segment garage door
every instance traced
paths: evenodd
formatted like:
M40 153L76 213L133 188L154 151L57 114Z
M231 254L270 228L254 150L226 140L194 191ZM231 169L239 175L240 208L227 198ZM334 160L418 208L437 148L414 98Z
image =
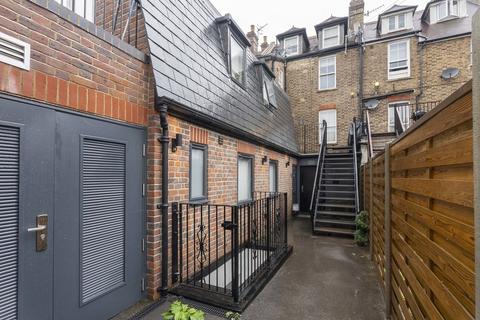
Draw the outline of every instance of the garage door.
M144 269L144 254L142 250L144 211L143 191L144 169L143 148L145 133L143 129L74 114L66 113L25 103L0 98L0 313L2 319L38 320L65 319L107 319L142 298L142 277Z

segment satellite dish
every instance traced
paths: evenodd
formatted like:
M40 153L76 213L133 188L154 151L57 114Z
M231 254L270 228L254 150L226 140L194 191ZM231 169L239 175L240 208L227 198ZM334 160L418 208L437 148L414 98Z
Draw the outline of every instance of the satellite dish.
M458 76L459 74L459 69L457 68L447 68L442 71L441 77L446 80L454 78Z
M364 104L365 108L370 109L368 110L373 110L377 108L379 104L379 100L375 99L373 99L366 101Z

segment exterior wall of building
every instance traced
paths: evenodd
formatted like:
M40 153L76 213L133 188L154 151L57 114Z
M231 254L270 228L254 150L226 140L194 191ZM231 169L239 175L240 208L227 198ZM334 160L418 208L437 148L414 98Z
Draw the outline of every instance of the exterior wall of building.
M303 125L307 125L308 130L308 134L318 135L318 131L314 132L310 129L318 125L319 117L319 111L330 109L337 109L337 145L346 145L348 137L348 127L354 118L358 113L358 78L359 76L358 49L351 49L346 53L342 51L336 53L336 89L319 91L319 61L320 57L310 57L287 62L287 94L289 95L294 119L298 136L300 141L303 134ZM311 140L316 137L310 137Z
M0 31L31 45L31 67L29 71L20 69L0 62L0 91L66 108L137 124L146 125L153 106L153 78L151 74L151 66L97 37L84 29L70 23L61 17L38 5L26 0L11 0L0 3Z
M183 146L178 148L176 152L169 151L169 203L176 202L185 203L189 201L190 158L190 146L192 142L206 145L208 154L207 158L208 164L207 172L208 178L207 188L208 192L208 202L212 204L233 205L237 203L237 162L239 153L254 156L254 191L269 191L269 166L268 161L274 160L278 162L278 192L288 192L288 208L292 207L292 168L296 163L296 159L263 147L256 145L210 130L197 126L173 116L168 117L170 138L175 138L176 134L183 134ZM146 280L148 297L158 298L157 288L161 286L161 213L156 204L161 203L161 147L156 140L161 136L159 115L151 115L148 137L148 164L147 181L148 185L147 194L147 276ZM262 160L266 155L269 160L263 165Z

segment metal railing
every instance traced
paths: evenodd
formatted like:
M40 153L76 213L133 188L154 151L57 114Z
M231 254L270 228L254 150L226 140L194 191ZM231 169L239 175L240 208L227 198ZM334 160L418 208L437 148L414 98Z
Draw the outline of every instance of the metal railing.
M373 148L373 144L370 119L369 112L369 110L365 110L366 129L367 141L368 153L368 157L370 160L373 156L373 152L374 152Z
M322 135L321 133L322 141L319 147L319 152L318 156L316 169L312 194L310 206L310 211L313 215L313 206L315 202L316 204L316 199L317 191L319 187L321 181L320 180L323 174L325 156L327 144L327 122L323 119L322 126Z
M356 214L358 214L360 210L359 209L360 205L359 200L359 170L358 161L357 150L358 142L357 122L356 118L354 118L352 123L351 124L352 138L353 150L354 168L355 190L355 204Z
M287 235L287 193L254 193L252 201L237 205L223 205L180 203L174 203L172 224L173 228L172 239L173 259L172 264L173 280L178 294L206 302L212 302L229 306L239 303L252 296L253 292L259 288L259 282L268 278L286 255L288 250Z

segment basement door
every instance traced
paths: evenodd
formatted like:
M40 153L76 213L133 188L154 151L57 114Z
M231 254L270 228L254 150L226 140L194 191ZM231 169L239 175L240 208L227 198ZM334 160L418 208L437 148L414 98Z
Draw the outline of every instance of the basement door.
M144 130L74 114L66 113L26 103L0 98L0 319L19 320L107 319L138 301L142 296L141 282L144 269L144 257L142 250L144 211L142 191L144 175L143 145L145 137Z

